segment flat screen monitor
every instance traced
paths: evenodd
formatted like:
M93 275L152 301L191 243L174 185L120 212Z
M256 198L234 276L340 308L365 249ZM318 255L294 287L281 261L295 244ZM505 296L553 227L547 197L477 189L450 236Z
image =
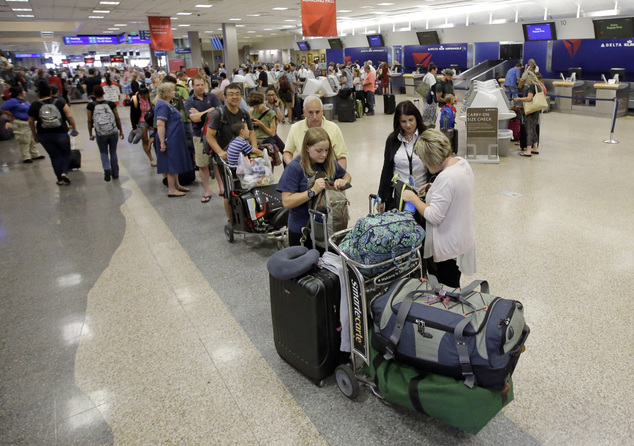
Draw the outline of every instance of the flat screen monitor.
M384 45L384 41L382 35L378 34L374 35L367 35L367 37L368 43L370 47L383 47Z
M304 41L298 41L300 42L296 42L299 49L299 50L304 51L306 51L310 49L308 42Z
M627 17L625 18L597 19L593 21L595 36L596 39L628 39L634 37L634 17Z
M84 57L84 62L88 64L93 64L95 61L93 57Z
M342 39L336 38L330 38L332 39L328 39L329 44L331 49L343 49L343 44L341 40Z
M100 61L103 65L104 63L106 64L110 63L110 56L100 56Z
M543 22L545 23L527 24L523 24L523 28L525 41L539 41L556 40L556 30L554 22Z
M437 31L426 31L424 32L417 32L417 37L420 45L435 45L440 43Z
M614 77L617 73L619 76L619 82L624 82L625 80L625 76L626 72L625 68L611 68L609 73L610 77L610 78L614 78Z
M112 62L124 62L124 57L120 55L112 55L109 57L109 61Z

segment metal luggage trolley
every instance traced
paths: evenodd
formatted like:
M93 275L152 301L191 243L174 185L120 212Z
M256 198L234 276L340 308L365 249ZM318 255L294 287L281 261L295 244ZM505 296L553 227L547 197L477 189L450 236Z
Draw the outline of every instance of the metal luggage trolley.
M329 239L329 245L338 253L342 260L348 302L351 352L350 357L350 364L340 364L335 371L335 377L339 388L346 397L354 399L359 395L360 383L369 387L376 396L383 399L376 388L376 384L360 372L365 364L369 365L369 347L370 343L368 326L370 322L368 307L370 301L386 292L392 282L398 278L417 275L423 278L423 265L420 251L422 243L415 248L415 254L409 252L377 264L361 264L351 259L339 249L339 244L351 229L347 229L333 234ZM361 274L361 270L366 270L383 266L392 266L387 270L373 276ZM377 199L376 195L370 195L370 213L372 213L372 201Z
M288 245L287 228L288 210L284 209L281 202L281 198L275 190L275 185L255 187L250 190L241 189L239 180L235 174L235 170L219 157L225 177L225 196L229 201L229 205L231 216L230 222L225 225L224 230L225 237L229 243L233 243L235 235L240 235L244 239L248 236L254 236L264 239L275 239L277 243L277 249L283 249ZM263 203L265 215L268 219L266 230L260 231L256 230L243 204L242 195L248 193L252 193ZM274 209L270 212L265 208L269 205Z

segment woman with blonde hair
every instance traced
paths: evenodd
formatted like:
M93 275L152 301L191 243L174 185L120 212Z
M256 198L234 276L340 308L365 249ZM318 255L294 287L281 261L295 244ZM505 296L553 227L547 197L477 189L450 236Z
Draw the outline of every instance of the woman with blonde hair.
M519 155L525 157L530 157L534 154L539 154L538 144L539 142L538 128L540 113L538 112L534 112L529 114L525 114L524 123L526 134L526 147L523 151L519 151ZM518 102L531 102L538 91L538 89L542 88L536 75L532 71L528 70L524 74L526 77L526 83L528 87L527 93L525 97L519 97L514 100Z
M347 183L351 181L351 176L336 161L330 138L325 130L320 127L308 128L304 138L300 155L287 165L276 188L278 192L282 192L282 200L284 208L289 209L288 223L289 235L289 246L296 246L301 244L302 228L309 224L308 203L326 187L326 182L330 182L338 189L344 189ZM308 179L314 176L318 172L324 172L324 177L316 179L312 188L308 189ZM303 245L311 248L312 244L308 239Z
M419 195L427 191L426 202L420 199L416 192L409 190L404 191L403 199L414 204L418 213L425 218L427 232L425 240L423 256L426 260L428 271L437 277L439 282L451 287L460 287L461 274L472 275L476 272L475 251L475 219L473 198L475 182L473 172L468 162L460 157L453 156L450 142L443 133L435 129L430 129L423 132L415 145L414 152L423 162L429 171L437 176L434 182L426 184L417 190Z

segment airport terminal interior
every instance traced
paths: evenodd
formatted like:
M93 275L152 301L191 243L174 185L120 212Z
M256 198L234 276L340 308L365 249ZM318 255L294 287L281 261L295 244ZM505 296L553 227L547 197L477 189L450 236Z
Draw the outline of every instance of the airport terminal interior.
M508 153L492 162L470 162L475 177L476 275L462 277L461 286L486 278L494 295L521 301L531 333L513 376L514 399L475 436L430 417L383 401L363 386L358 399L347 399L331 375L318 387L280 357L274 344L267 260L280 249L276 240L262 236L225 238L227 218L216 180L211 180L212 199L201 203L205 191L198 177L184 198L168 198L167 188L139 144L118 141L119 178L106 182L97 144L88 137L85 100L69 105L79 132L73 144L82 153L82 167L69 173L71 184L58 186L47 153L39 146L46 158L23 164L15 138L0 143L0 445L192 445L385 446L389 445L490 446L624 446L634 444L633 342L627 337L634 322L634 231L634 113L627 100L616 118L553 99L551 110L541 114L539 154L522 158L518 143L510 142ZM377 193L386 138L392 132L394 115L385 113L383 96L377 95L375 115L365 115L352 122L337 122L348 149L350 225L368 214L369 195ZM456 119L459 157L468 156L465 119ZM395 88L396 103L411 99L422 110L422 99L410 88ZM125 135L131 130L129 107L118 105ZM278 124L277 133L285 141L292 124ZM219 11L232 10L228 2L212 2ZM476 95L466 96L459 94L458 110ZM177 16L173 4L155 7ZM545 82L553 96L556 91L551 77ZM284 170L279 166L274 171L277 181ZM0 48L7 31L0 29ZM360 9L362 1L349 2ZM634 7L620 1L629 12Z

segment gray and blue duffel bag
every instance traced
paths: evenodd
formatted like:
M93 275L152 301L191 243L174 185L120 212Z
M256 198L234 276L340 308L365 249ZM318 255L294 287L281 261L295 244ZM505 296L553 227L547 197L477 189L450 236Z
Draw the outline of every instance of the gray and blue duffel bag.
M372 302L374 329L372 340L373 347L388 359L393 359L421 370L465 380L465 384L471 388L475 385L495 391L504 392L521 354L530 330L524 320L523 307L520 302L490 295L487 281L475 281L463 289L456 289L439 285L434 276L429 276L428 281L417 279L402 279L394 282L386 293ZM480 292L474 291L480 285Z

